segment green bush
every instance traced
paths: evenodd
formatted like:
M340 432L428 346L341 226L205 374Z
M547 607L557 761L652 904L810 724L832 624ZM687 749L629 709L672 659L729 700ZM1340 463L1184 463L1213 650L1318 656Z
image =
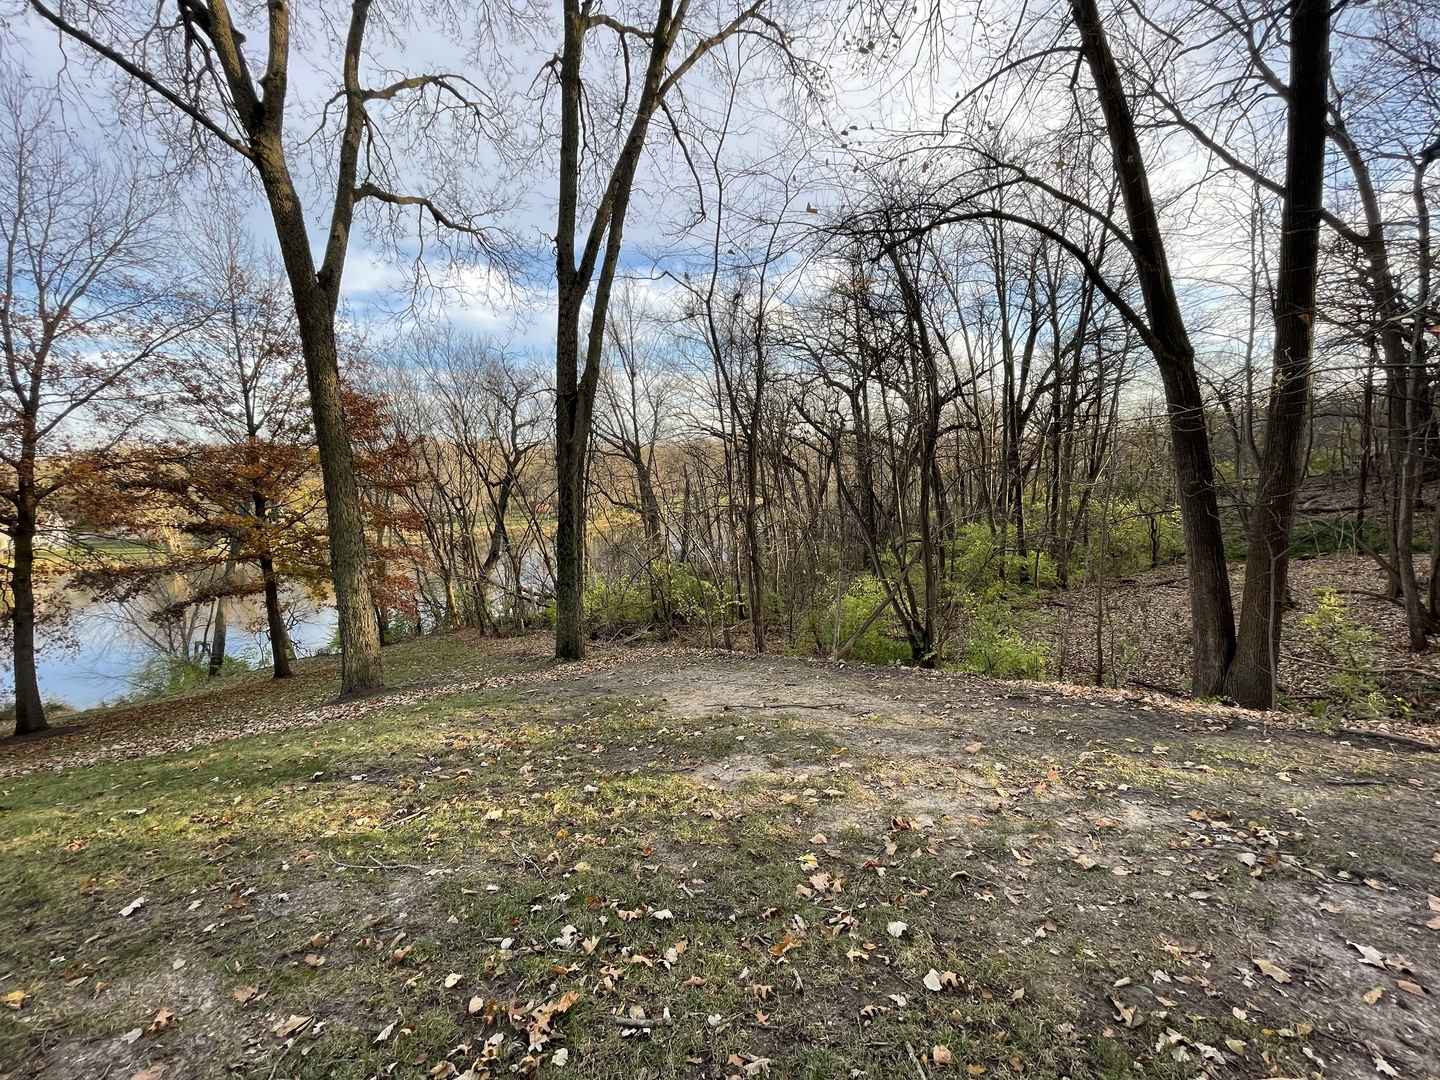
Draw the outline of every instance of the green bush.
M847 658L855 662L887 665L910 659L910 645L895 635L895 618L892 611L886 610L857 640ZM851 582L848 590L840 599L840 640L843 645L859 628L886 596L884 586L871 575L860 575ZM836 609L833 601L825 607L808 613L807 628L815 642L816 649L823 655L829 655L833 640Z
M1324 704L1362 715L1376 715L1385 711L1386 702L1379 690L1379 662L1382 655L1380 638L1374 631L1351 621L1347 604L1332 587L1324 587L1315 592L1316 610L1301 620L1303 628L1310 633L1314 642L1323 650L1332 668L1325 686L1330 700Z
M205 684L209 679L209 659L203 656L191 658L169 654L150 657L127 676L129 692L125 700L134 701L145 700L177 694ZM227 654L221 668L221 675L229 675L253 670L250 661L244 657Z
M1047 648L1038 640L1027 639L1023 631L1024 616L1017 613L1008 601L1001 599L982 599L975 602L968 613L968 632L959 667L974 673L1003 678L1039 679L1044 675L1048 658Z

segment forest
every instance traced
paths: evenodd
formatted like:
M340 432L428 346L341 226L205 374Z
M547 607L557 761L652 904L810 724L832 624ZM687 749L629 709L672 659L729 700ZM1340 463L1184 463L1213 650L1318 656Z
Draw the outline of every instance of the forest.
M34 2L9 30L5 68L4 530L16 732L46 727L36 650L64 649L70 610L102 598L127 605L161 654L162 687L226 671L226 634L244 597L276 678L290 673L287 605L303 594L335 605L344 695L383 687L382 643L466 626L497 636L550 627L562 659L602 636L1124 685L1147 633L1109 592L1151 569L1177 567L1189 610L1166 611L1179 643L1145 669L1167 691L1247 705L1434 714L1436 672L1408 662L1440 627L1434 383L1440 334L1430 221L1440 148L1435 9L1411 0L1339 6L1185 2L1107 12L1083 0L1041 11L778 3L524 6L229 11L189 0L169 7ZM1373 585L1305 596L1312 667L1284 686L1285 612L1301 607L1288 567L1294 554L1355 557L1341 578L1377 571ZM1404 626L1395 650L1350 616L1345 592L1386 600ZM428 70L407 54L429 34L456 70ZM347 292L347 264L368 259L384 287Z
M1440 291L1432 217L1440 205L1440 3L1422 0L0 0L0 736L0 1080L497 1080L501 1077L1092 1080L1440 1078L1440 842Z

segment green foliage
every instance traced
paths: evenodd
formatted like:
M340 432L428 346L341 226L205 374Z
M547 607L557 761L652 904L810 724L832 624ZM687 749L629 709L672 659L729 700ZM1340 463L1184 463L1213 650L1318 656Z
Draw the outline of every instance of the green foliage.
M126 701L146 700L181 693L206 684L210 679L208 657L202 656L188 658L171 654L150 657L127 676L129 691ZM221 676L251 671L252 666L249 660L241 656L227 655L221 667Z
M1004 583L1021 584L1044 589L1054 588L1058 583L1056 561L1050 554L1031 550L1023 556L1014 550L1012 537L1001 556L1001 535L982 523L970 523L959 530L950 552L953 579L965 584L969 591L987 592L993 587Z
M1008 600L998 596L980 599L969 605L967 635L959 667L975 673L1003 678L1038 679L1044 675L1048 658L1046 647L1037 639L1027 639L1022 630L1028 616L1017 612Z
M1333 588L1325 587L1315 591L1316 610L1302 619L1302 625L1326 655L1332 669L1327 682L1328 706L1363 715L1376 715L1386 711L1386 700L1380 692L1378 664L1382 654L1380 638L1374 631L1354 623L1350 618L1348 605Z
M1184 555L1184 539L1179 512L1150 512L1132 504L1117 502L1112 509L1112 521L1106 533L1105 552L1107 574L1129 573L1176 561Z
M652 619L652 601L648 582L606 573L595 572L587 577L584 601L584 611L587 625L599 633L613 632L624 628L648 625Z
M894 635L895 618L892 612L888 611L874 621L858 639L848 655L854 662L889 665L908 659L911 655L909 645ZM840 641L843 646L886 597L884 585L869 574L856 577L840 600ZM833 639L836 611L834 600L827 607L809 612L807 627L819 652L828 656Z

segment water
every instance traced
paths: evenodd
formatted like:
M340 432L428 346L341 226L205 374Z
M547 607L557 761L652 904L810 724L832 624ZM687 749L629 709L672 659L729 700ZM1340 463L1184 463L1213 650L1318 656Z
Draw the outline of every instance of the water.
M158 640L161 636L134 615L117 603L103 601L86 603L75 612L67 629L68 643L44 632L37 643L38 679L43 700L58 699L77 709L90 708L124 696L130 691L129 676L144 663L162 653L173 643ZM285 597L285 610L291 621L291 641L297 657L311 655L330 646L337 618L334 607L297 594ZM227 655L245 658L253 663L268 653L268 636L265 632L263 599L245 598L232 602L227 639ZM0 685L0 699L11 698L9 657L2 657L4 680ZM202 640L209 605L190 616Z

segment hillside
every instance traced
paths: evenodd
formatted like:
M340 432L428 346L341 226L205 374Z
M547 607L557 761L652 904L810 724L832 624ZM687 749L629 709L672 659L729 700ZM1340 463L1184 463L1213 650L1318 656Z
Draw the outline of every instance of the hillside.
M261 681L89 719L85 730L1 749L0 885L6 897L0 1072L11 1077L243 1077L728 1076L1435 1076L1440 1011L1440 840L1434 830L1440 755L1394 739L1326 736L1270 715L1076 688L679 650L606 651L583 664L555 667L543 638L496 643L455 636L387 649L396 693L341 705L321 705L334 661L313 661L281 688Z

